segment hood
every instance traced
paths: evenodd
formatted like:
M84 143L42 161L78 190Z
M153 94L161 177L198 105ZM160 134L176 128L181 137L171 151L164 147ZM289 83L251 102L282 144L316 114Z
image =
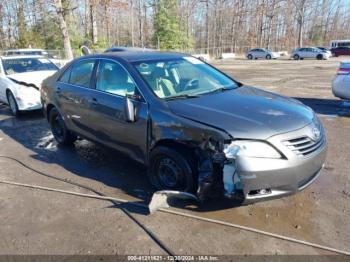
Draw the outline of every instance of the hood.
M236 89L214 94L203 95L197 98L171 100L167 103L174 114L224 130L235 138L258 139L264 140L274 135L296 130L301 128L313 121L314 116L314 112L297 100L285 97L258 89L251 87L243 86Z
M7 75L7 79L8 78L20 84L33 85L37 87L38 88L40 88L42 81L48 77L52 75L57 71L54 70L50 70L46 71L37 71L21 73Z

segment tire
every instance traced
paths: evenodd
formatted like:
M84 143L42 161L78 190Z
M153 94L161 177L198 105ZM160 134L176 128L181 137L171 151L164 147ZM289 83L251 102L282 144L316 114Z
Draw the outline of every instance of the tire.
M20 114L20 110L19 110L17 102L12 92L11 91L7 91L7 98L8 104L10 107L12 114L16 117L18 117Z
M246 57L250 60L254 59L252 58L254 57L250 54Z
M300 56L296 54L293 56L294 60L299 60L300 58Z
M267 60L270 60L271 59L271 55L268 54L266 57Z
M68 130L66 126L62 117L56 108L52 108L49 113L49 122L51 129L53 135L58 144L63 145L71 145L76 141L77 137Z
M318 54L316 58L318 60L323 60L323 55L319 54Z
M148 174L151 184L158 190L175 190L187 192L195 192L195 177L192 166L188 159L187 155L186 153L186 157L178 151L168 147L163 146L159 146L152 150L150 157L150 165L148 170Z

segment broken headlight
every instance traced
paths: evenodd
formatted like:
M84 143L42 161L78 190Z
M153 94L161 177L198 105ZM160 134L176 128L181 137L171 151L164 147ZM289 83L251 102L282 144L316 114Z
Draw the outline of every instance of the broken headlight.
M282 156L277 150L267 143L258 141L242 140L236 140L231 143L232 144L226 145L225 146L224 151L226 155L231 155L231 151L236 151L236 155L239 156L247 157L264 158L281 158ZM239 147L239 150L236 148Z

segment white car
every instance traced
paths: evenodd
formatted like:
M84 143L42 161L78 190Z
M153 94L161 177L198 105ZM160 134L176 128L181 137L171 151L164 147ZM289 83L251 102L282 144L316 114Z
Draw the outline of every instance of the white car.
M327 53L329 56L330 57L334 56L333 55L330 49L323 47L316 47L325 53Z
M40 89L42 81L53 74L58 70L58 67L48 59L42 56L9 56L7 57L0 57L0 101L10 106L12 112L16 117L21 111L36 110L42 108L40 96Z
M295 60L312 59L316 59L321 60L328 59L330 58L330 54L321 50L317 48L311 47L305 47L303 48L298 48L293 50L291 54L291 58Z
M276 52L271 51L263 48L256 48L247 52L247 58L250 59L256 59L260 58L269 59L275 59L280 57L280 55Z
M334 79L332 85L332 90L334 95L339 98L343 99L350 100L350 61L343 61L345 62L341 62L337 74Z

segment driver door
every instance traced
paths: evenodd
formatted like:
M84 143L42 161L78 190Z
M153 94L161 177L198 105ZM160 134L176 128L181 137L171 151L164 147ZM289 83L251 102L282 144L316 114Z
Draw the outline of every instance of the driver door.
M135 83L130 75L120 63L110 60L101 59L96 70L94 87L91 91L89 103L89 114L90 122L93 123L93 132L94 140L116 149L128 155L132 158L140 162L144 163L146 159L147 141L147 133L148 107L145 101L142 97ZM126 95L130 96L135 108L135 122L126 122L124 107Z

